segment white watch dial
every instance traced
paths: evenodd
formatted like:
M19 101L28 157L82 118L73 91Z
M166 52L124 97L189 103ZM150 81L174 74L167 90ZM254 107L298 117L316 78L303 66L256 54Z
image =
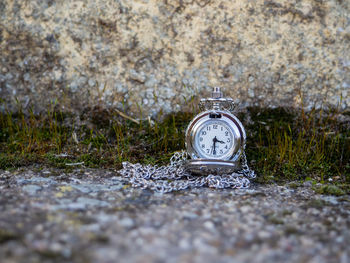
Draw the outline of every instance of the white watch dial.
M195 146L198 152L206 158L220 159L221 157L226 155L230 150L233 146L233 142L234 138L231 130L228 125L221 121L212 121L205 123L200 127L198 132L195 138Z

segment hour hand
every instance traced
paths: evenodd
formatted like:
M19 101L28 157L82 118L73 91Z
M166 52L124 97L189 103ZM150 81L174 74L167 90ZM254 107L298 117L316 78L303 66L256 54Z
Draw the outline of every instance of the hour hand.
M218 142L222 144L226 142L220 140L216 140L216 142Z

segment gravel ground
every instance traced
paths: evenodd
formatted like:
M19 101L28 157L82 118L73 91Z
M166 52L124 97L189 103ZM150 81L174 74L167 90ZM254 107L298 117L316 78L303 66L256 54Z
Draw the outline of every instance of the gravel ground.
M350 222L350 196L337 197L316 195L308 183L296 188L274 185L253 185L249 190L215 190L204 188L161 195L149 191L132 188L118 176L115 171L96 169L77 169L70 172L54 169L30 167L16 171L0 171L0 257L2 263L17 262L251 262L349 262Z

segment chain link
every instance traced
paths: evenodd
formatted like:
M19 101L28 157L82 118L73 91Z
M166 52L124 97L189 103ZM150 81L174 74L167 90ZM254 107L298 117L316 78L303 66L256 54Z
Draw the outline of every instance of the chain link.
M220 189L229 188L248 188L250 185L250 179L255 178L255 172L248 167L246 156L244 150L242 156L242 169L231 174L199 176L192 175L186 171L184 165L188 158L187 152L183 150L175 153L170 159L170 164L167 166L142 165L138 163L134 164L127 162L123 162L123 168L119 172L123 177L128 179L128 181L132 186L144 189L149 189L161 193L165 193L192 188L197 188L206 186L212 188Z

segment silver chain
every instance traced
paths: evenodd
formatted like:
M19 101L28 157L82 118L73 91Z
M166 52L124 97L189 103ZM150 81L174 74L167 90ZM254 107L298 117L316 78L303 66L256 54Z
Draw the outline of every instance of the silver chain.
M183 150L182 151L174 153L170 160L170 164L166 166L141 165L140 163L133 164L129 162L123 162L123 168L119 172L123 177L128 179L128 181L132 186L144 189L149 189L161 193L165 193L182 190L190 188L197 188L206 186L212 188L220 189L227 188L248 188L250 185L250 179L255 178L255 172L248 167L246 156L244 150L242 156L242 161L241 165L242 169L231 174L199 176L197 175L192 175L186 171L184 165L188 158L187 152Z

